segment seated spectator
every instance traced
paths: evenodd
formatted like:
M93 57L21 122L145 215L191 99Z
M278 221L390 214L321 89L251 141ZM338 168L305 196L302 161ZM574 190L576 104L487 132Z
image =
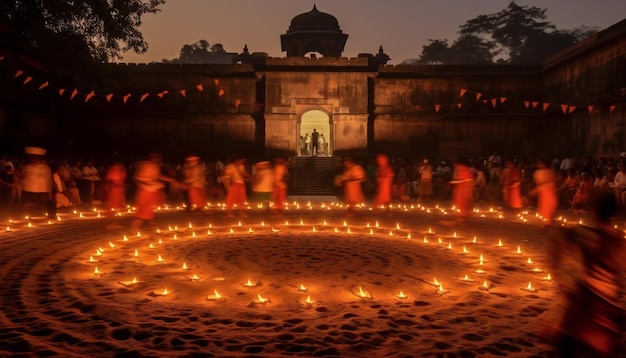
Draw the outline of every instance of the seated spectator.
M581 174L581 180L578 188L573 198L570 209L577 212L588 209L594 187L594 180L587 172Z
M561 204L570 203L572 202L575 195L578 189L580 182L580 178L576 172L576 171L572 169L567 169L567 176L562 184L557 190L558 195L560 200L559 200Z

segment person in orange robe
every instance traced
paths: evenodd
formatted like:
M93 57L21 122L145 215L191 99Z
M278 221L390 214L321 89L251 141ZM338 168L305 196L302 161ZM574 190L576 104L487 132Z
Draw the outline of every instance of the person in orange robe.
M207 201L206 174L206 168L200 161L200 157L193 155L186 157L183 168L184 180L188 187L187 196L188 194L188 203L189 205L188 210L193 211L202 211Z
M505 168L501 176L503 196L506 205L514 209L518 209L522 207L521 188L521 170L516 166L512 160L506 160L505 164Z
M364 197L361 185L366 179L366 173L362 166L358 164L351 158L343 158L344 171L340 177L344 187L344 200L348 206L348 210L351 214L357 204L364 202Z
M274 188L272 197L273 203L274 201L273 207L278 213L282 213L285 207L284 203L285 203L287 197L288 177L288 161L281 157L277 157L274 162Z
M555 174L553 170L549 168L548 163L546 160L541 159L536 161L536 169L533 175L533 179L535 186L530 192L531 195L537 197L538 214L548 223L552 223L554 219L558 204L558 200Z
M375 201L375 206L386 206L387 208L392 198L392 189L395 173L389 162L388 156L383 154L378 154L376 158L377 169L376 172L376 181L377 183Z
M106 191L106 206L110 209L119 210L125 207L126 202L126 184L127 174L123 164L120 160L116 160L108 169L105 175Z
M473 191L473 176L469 166L464 159L458 159L454 166L453 180L450 183L454 185L453 194L453 203L460 213L460 220L464 221L469 214L470 206L472 201Z
M233 217L232 210L235 205L236 205L242 217L248 216L244 213L244 206L247 199L246 185L245 183L250 181L250 176L245 167L245 158L238 155L234 155L224 169L223 180L227 190L226 200L226 209L228 217Z

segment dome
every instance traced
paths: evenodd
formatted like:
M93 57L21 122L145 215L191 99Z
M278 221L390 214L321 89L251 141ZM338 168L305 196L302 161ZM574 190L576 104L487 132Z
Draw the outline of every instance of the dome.
M310 12L303 13L298 15L293 18L287 32L288 33L304 31L323 31L342 32L339 26L338 21L334 16L317 10L315 4L313 8Z

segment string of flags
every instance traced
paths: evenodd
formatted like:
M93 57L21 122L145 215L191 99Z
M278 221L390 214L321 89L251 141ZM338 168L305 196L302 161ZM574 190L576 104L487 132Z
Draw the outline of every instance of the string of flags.
M560 108L563 114L570 114L579 109L585 109L590 113L599 108L599 105L585 104L558 103L510 98L503 96L495 96L464 88L460 88L459 98L466 98L464 102L458 101L454 103L445 103L432 105L436 113L440 112L442 108L462 109L465 105L478 103L489 104L494 108L508 101L523 103L525 109L535 109L539 107L544 113L551 108L555 107ZM125 105L130 98L139 98L139 103L144 102L149 96L156 96L163 99L165 95L171 94L169 90L164 90L155 93L145 92L138 94L129 93L122 95L116 95L112 92L107 94L96 94L94 89L88 92L81 92L76 88L71 91L70 100L74 100L78 96L84 97L85 104L95 97L103 97L110 103L114 97L120 97ZM38 90L42 90L45 88L51 88L57 91L61 97L67 92L65 88L61 88L50 85L49 81L38 81L21 70L17 70L14 75L14 79L23 78L22 83L24 85L31 83L39 82ZM201 82L192 88L178 89L176 92L183 97L187 96L188 90L204 91L204 85ZM214 79L214 84L219 98L225 95L225 90L219 87L219 79ZM618 106L617 104L608 105L609 113L613 113ZM474 95L475 102L468 102L466 95ZM237 109L241 103L241 99L236 99L233 103ZM0 61L4 60L4 56L0 55Z

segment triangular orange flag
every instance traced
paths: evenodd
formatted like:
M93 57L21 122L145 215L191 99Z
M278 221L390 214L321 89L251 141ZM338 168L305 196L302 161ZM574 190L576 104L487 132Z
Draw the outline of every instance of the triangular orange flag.
M615 105L611 105L610 108L610 113L611 113L615 110L617 106Z
M163 98L165 94L168 94L168 90L165 90L157 94L158 97Z
M128 94L123 96L123 103L126 104L128 100L131 96L131 95L129 92Z
M494 108L495 108L495 107L497 103L497 99L496 98L492 98L494 99L491 99L491 103Z
M141 102L143 102L149 95L149 93L145 93L141 96L140 101Z
M532 107L533 109L536 108L539 103L540 102L532 102Z
M500 97L500 101L502 105L507 99L507 97Z
M570 114L576 110L576 106L569 106L568 110L568 114L569 112Z
M530 104L530 102L528 101L524 101L524 104L525 108L529 108Z
M486 99L484 100L482 100L483 105L484 104L487 104L488 100Z
M197 91L201 91L202 93L203 89L203 85L201 84L199 84L195 87L199 90Z
M561 104L561 108L563 113L567 113L568 107L570 107L566 104Z
M28 76L24 81L23 84L26 84L32 80L32 77Z
M93 97L95 93L94 94L94 90L93 90L88 94L86 95L85 102L87 102Z
M110 102L113 96L113 94L111 93L107 95L106 94L106 98L108 102Z
M45 82L41 85L40 85L38 89L40 90L48 86L49 84L49 82L47 81Z
M457 108L461 109L462 107L462 103L458 103L457 106Z
M460 92L460 97L463 97L464 95L467 91L466 89L461 89Z
M480 99L482 96L482 94L480 93L476 93L476 101L480 100Z
M186 97L186 91L187 90L183 89L179 91L182 96L185 97Z
M218 86L219 84L219 79L214 79L215 86Z
M16 78L23 74L23 71L22 70L18 70L18 72L17 70L14 76L14 78Z
M219 96L223 96L225 93L223 89L220 89L218 93Z
M587 108L590 114L592 111L593 113L594 107L593 105L588 105Z
M58 90L60 96L62 96L64 94L65 90L65 89L62 88Z
M70 99L73 99L78 93L77 89L74 89L74 90L71 95Z
M235 107L238 108L241 102L241 101L240 99L236 99L235 102Z
M435 106L435 111L438 113L441 107L441 105L437 104Z
M543 103L543 111L546 111L548 108L550 104L548 103Z

